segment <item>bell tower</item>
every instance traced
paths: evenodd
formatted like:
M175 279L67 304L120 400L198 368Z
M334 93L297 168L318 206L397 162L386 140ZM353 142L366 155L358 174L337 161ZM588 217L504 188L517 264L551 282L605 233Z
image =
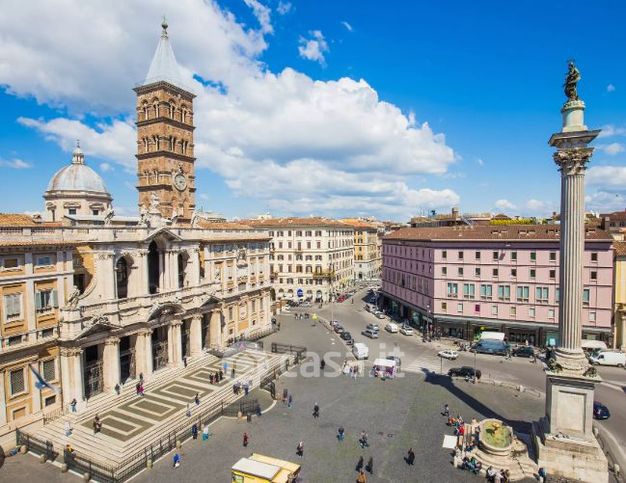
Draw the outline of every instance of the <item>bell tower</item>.
M195 128L193 124L193 100L195 96L182 84L180 70L169 40L165 18L162 23L162 33L147 75L143 83L134 88L137 98L137 173L140 210L146 210L158 198L158 206L162 216L170 219L176 217L178 221L189 222L195 209L195 163L193 133Z

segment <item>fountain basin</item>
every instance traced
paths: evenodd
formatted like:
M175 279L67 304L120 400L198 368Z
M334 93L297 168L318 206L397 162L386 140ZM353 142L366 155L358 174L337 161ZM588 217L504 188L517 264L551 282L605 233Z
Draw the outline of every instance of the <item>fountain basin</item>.
M509 455L513 446L513 431L511 427L505 424L500 420L492 418L483 420L479 424L480 431L479 442L481 449L487 453L499 456L505 456Z

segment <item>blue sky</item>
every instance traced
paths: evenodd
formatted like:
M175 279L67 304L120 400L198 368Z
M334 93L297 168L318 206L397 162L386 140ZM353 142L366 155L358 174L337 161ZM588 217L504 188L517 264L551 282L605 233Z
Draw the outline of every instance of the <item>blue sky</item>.
M0 212L41 211L41 196L51 175L70 160L73 139L80 137L90 165L103 176L119 213L130 214L136 210L133 85L144 77L160 34L161 14L168 16L171 41L182 70L198 96L195 104L198 206L233 216L246 217L269 211L276 215L367 215L400 220L427 210L447 211L453 204L465 211L500 211L540 216L558 209L559 178L546 139L560 128L560 108L565 99L561 88L568 58L575 58L583 77L578 90L587 105L586 120L589 128L605 128L588 172L587 208L606 212L626 207L626 64L624 60L626 7L623 2L371 2L235 0L213 3L135 0L104 9L78 2L40 2L39 6L12 4L0 19L0 174L2 193ZM213 81L206 86L194 81L194 77Z

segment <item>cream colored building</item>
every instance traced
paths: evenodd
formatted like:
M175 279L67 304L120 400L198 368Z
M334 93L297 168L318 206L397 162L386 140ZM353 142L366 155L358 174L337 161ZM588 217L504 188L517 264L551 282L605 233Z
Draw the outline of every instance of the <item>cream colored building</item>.
M140 375L147 381L157 372L173 371L209 350L219 350L238 338L254 338L271 331L270 294L270 239L266 232L243 225L207 218L193 212L195 175L190 130L185 124L185 152L181 154L179 144L163 145L157 150L142 151L146 129L138 129L139 165L147 169L138 171L141 216L120 218L113 213L112 199L99 175L89 168L79 147L74 152L71 164L54 174L44 196L47 222L24 215L0 214L0 435L0 443L8 447L15 443L14 429L40 424L44 418L58 416L76 398L79 413L88 401L115 390L117 385L135 384ZM171 73L173 56L165 27L146 82L136 90L142 103L146 93L154 92L157 105L162 93L183 90ZM150 119L138 119L157 136L182 123L191 123L192 95L187 92L184 118L177 110L153 110ZM54 389L38 389L32 366ZM95 212L95 199L102 203Z
M276 299L281 300L307 300L328 302L353 283L354 231L353 226L334 220L320 217L298 218L275 218L263 217L262 219L248 220L245 223L258 229L263 229L271 239L270 248L270 267Z
M382 266L382 237L384 233L381 225L377 223L360 219L342 219L343 222L353 227L354 231L354 278L356 282L360 281L375 280L380 278Z

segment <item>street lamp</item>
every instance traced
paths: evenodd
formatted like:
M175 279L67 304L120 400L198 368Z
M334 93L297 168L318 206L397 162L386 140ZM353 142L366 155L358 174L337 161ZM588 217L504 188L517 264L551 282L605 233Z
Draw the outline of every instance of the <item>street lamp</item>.
M476 378L477 380L476 374L476 370L477 356L477 352L478 351L474 350L474 368L473 383L476 383Z

